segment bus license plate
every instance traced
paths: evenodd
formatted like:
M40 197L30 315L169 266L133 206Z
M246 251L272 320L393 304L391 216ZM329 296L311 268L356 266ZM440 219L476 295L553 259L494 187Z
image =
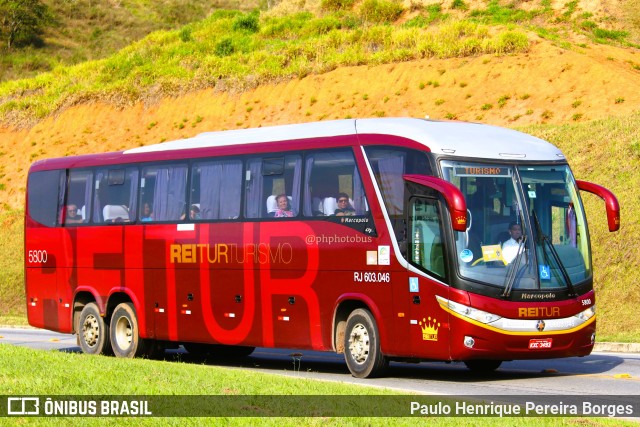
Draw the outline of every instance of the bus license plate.
M529 344L529 349L548 349L552 348L552 338L547 338L545 339L530 339Z

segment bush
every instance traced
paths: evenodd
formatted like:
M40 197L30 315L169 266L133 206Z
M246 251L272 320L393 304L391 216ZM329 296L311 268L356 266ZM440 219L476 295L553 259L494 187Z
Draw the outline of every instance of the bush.
M353 5L355 0L321 0L320 5L323 10L337 11L339 10L350 9Z
M236 17L233 22L232 29L236 31L245 31L251 33L255 33L259 31L259 15L256 13L251 13Z
M215 45L214 51L215 55L220 57L229 56L235 52L235 48L234 48L232 39L228 38L224 38Z
M389 23L397 20L404 10L400 4L392 0L365 0L360 9L360 14L363 20L376 23Z

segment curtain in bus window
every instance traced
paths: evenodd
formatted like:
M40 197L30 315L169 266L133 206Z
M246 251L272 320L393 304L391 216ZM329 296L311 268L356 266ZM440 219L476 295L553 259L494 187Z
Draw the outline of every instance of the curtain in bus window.
M105 184L107 171L99 171L96 173L95 184L95 193L93 209L92 217L94 223L100 222L104 222L103 215L103 204L105 202L101 200L99 188L101 184Z
M300 156L296 156L294 164L294 171L292 187L292 206L295 216L299 215L298 214L298 207L300 202L301 188L301 172L302 160Z
M58 224L62 224L64 222L66 211L64 204L65 199L66 195L66 174L61 172L59 181L58 204Z
M264 202L263 187L263 179L261 171L262 165L262 158L248 160L248 170L250 174L250 178L247 184L246 193L246 216L249 218L258 218L262 216Z
M240 213L240 203L242 179L242 163L239 159L230 161L224 161L207 163L200 166L200 213L202 219L228 219L237 218Z
M132 222L137 216L137 202L138 178L139 172L137 168L128 168L127 171L127 177L129 180L129 218Z
M154 215L154 220L161 221L178 220L185 213L185 197L186 187L187 167L183 165L175 166L162 167L157 170L154 193L153 209Z
M318 208L313 206L313 197L312 190L310 183L310 179L313 167L314 160L313 156L309 156L306 160L305 165L305 176L304 181L306 184L305 197L303 211L305 216L314 216L317 209Z
M365 213L367 209L366 198L361 179L356 165L354 169L353 178L353 194L354 208L356 212L356 215L361 215Z
M378 161L378 167L380 175L381 190L389 215L398 215L402 214L403 208L404 186L402 177L404 173L404 155L384 158Z

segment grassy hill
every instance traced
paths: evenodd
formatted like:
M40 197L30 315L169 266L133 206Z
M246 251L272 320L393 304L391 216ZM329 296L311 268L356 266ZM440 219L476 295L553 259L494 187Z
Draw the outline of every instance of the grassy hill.
M26 172L31 162L43 158L121 149L196 135L203 131L351 117L407 116L477 121L519 128L554 142L566 153L577 177L606 185L618 195L622 206L622 233L608 234L601 200L585 196L592 232L598 299L599 331L609 339L640 339L640 317L627 315L640 301L640 291L634 284L633 272L640 262L634 243L640 212L638 201L640 153L640 59L637 3L630 1L576 1L563 4L536 0L516 4L494 1L454 1L444 4L427 1L340 0L282 1L260 12L222 10L174 30L159 30L103 58L58 68L30 79L9 81L0 85L0 188L1 224L0 255L7 263L0 276L0 315L23 315L21 219Z

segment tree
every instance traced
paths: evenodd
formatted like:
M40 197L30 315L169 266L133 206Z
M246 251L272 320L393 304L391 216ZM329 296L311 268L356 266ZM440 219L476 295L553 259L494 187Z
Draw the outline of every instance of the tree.
M40 37L45 26L52 22L52 16L47 5L38 0L0 0L0 41L10 49L15 46L22 46L30 44L37 44L42 42Z

